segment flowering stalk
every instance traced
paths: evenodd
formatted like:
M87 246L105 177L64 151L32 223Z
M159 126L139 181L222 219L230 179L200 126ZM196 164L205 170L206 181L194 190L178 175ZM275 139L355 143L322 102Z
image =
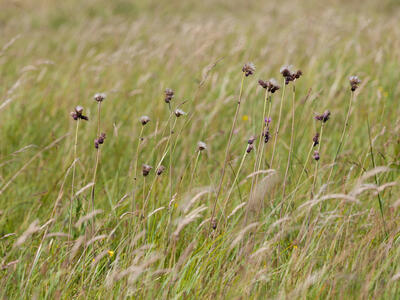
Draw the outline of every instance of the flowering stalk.
M239 98L237 104L236 111L234 116L230 133L225 153L225 157L223 166L222 171L221 177L217 191L216 197L214 201L210 225L210 232L213 228L213 222L215 215L216 207L221 190L224 177L228 159L230 147L238 116L240 108L245 77L252 75L254 73L255 69L254 65L250 63L251 64L245 64L243 68L242 69L243 73L240 88L239 94Z

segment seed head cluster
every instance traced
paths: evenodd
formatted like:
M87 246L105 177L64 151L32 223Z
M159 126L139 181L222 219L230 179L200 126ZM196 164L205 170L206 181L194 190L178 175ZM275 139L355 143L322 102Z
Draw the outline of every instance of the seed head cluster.
M94 144L96 149L100 148L99 147L99 145L103 144L106 137L106 134L105 133L101 133L99 137L96 140L95 138Z
M292 66L283 66L280 70L280 72L285 79L285 84L288 85L291 81L295 81L295 80L300 78L303 74L301 70L300 69L296 71L292 71Z
M324 123L325 123L329 120L331 113L329 110L326 110L323 114L319 115L316 115L315 118L316 120L321 121Z
M276 80L273 78L269 79L271 80L266 81L261 79L258 81L259 85L265 89L267 89L268 92L275 93L278 89L279 91L280 87Z

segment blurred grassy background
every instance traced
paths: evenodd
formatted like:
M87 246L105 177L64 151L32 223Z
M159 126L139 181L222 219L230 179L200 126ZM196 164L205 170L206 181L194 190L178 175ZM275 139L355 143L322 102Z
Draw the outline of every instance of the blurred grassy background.
M93 145L96 128L96 105L92 98L96 92L106 92L108 97L103 106L102 127L108 136L102 151L102 159L98 175L96 206L117 217L129 209L128 201L119 211L113 208L121 198L131 190L128 174L140 130L139 117L148 114L152 120L145 132L145 141L139 162L155 166L161 156L162 130L168 121L168 113L163 98L163 90L170 86L176 93L174 105L188 100L181 108L189 113L186 119L178 119L177 126L178 137L173 159L176 174L181 175L193 158L198 140L204 140L209 148L207 155L200 161L195 185L216 187L224 157L224 151L238 93L243 62L253 61L257 68L256 75L245 81L244 101L230 156L232 169L237 169L248 135L257 134L261 116L263 92L257 85L257 79L275 77L280 81L279 67L288 63L302 69L305 74L297 84L296 131L293 165L290 170L290 178L296 178L302 169L311 139L317 129L313 116L329 108L333 116L327 125L321 152L321 187L339 142L349 97L348 77L356 73L363 80L351 117L347 141L332 184L332 191L346 193L352 188L362 172L371 168L366 120L370 119L377 164L398 168L400 148L399 142L400 46L400 3L395 0L372 1L316 0L292 1L113 1L43 1L0 1L0 190L12 179L0 197L0 236L13 232L21 233L37 218L43 223L48 219L72 158L74 123L68 113L78 104L83 106L91 121L82 124L78 149L79 155L77 190L91 181L95 156ZM290 290L299 287L301 275L287 279L285 288L279 285L279 276L265 285L244 287L250 274L232 273L243 281L236 294L234 289L217 288L212 284L221 284L217 272L210 282L210 291L190 294L210 270L192 282L192 288L176 287L175 293L184 290L192 296L211 297L213 289L218 297L239 294L258 297L266 294L265 287L272 284L271 296L288 296ZM341 249L360 268L358 281L330 293L320 287L311 292L297 295L340 297L351 291L357 296L375 295L383 297L383 283L371 278L377 273L365 269L357 255L350 251L351 244ZM11 254L22 261L13 276L18 283L2 280L5 295L18 295L17 290L23 286L33 293L38 274L30 284L25 282L31 259L37 248L38 240L20 254ZM284 172L290 135L290 106L285 104L280 142L278 146L278 171ZM358 222L367 228L354 228L352 240L357 244L366 231L380 227L379 219L370 220L367 215ZM62 197L55 229L63 231L68 220L68 191ZM149 208L149 212L161 205L168 205L168 182L166 177ZM13 180L14 175L42 148L67 133L71 134L58 145L42 153ZM384 194L386 214L399 215L388 207L400 197L396 187ZM364 208L377 212L376 196L367 195L363 201ZM318 262L304 259L304 264L314 271L319 263L323 266L329 255L324 252ZM309 197L309 187L305 186L298 195L296 207ZM117 222L111 215L97 221L104 224L106 231ZM273 98L273 125L277 120L280 94ZM149 285L141 291L143 297L161 296ZM236 191L229 204L230 211L242 201ZM251 160L243 168L241 179L251 173L253 164ZM104 290L100 288L84 295L100 298ZM55 288L47 293L40 284L38 295L52 297ZM397 171L382 179L389 182L399 179ZM1 245L4 254L10 250L12 239ZM187 241L197 237L195 227L187 234ZM394 261L385 257L378 263L387 266ZM393 297L399 290L397 285L385 295ZM234 175L230 169L227 175L227 186L232 182ZM324 236L322 244L328 246L333 236ZM70 293L75 295L82 286L76 283ZM385 269L388 281L396 268ZM244 195L248 193L250 186L245 182L242 187ZM235 230L237 222L227 229L226 234ZM271 153L267 150L264 166L268 163ZM209 196L205 204L210 208L213 197ZM366 288L360 280L368 281L372 287ZM188 242L182 242L177 249L184 249ZM297 180L290 179L291 190ZM264 220L270 211L259 217ZM158 246L162 248L164 240L160 240ZM374 249L365 256L371 258ZM330 281L323 286L334 286ZM390 226L396 228L395 219ZM88 203L89 194L83 197ZM274 223L276 216L267 222Z

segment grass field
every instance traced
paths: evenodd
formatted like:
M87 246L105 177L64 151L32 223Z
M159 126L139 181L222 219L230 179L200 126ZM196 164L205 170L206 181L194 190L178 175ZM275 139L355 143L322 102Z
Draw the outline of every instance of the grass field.
M399 169L400 165L400 3L396 0L364 0L242 1L236 0L172 1L101 1L0 0L0 299L335 299L398 299L400 295ZM286 85L280 68L292 64ZM106 93L104 101L94 101L95 93ZM349 82L350 76L358 76L360 83L353 79L354 92ZM277 78L265 83L266 90L257 81ZM302 70L302 76L295 78L293 71ZM276 85L280 88L273 93L267 90ZM253 144L247 144L251 136L255 137Z

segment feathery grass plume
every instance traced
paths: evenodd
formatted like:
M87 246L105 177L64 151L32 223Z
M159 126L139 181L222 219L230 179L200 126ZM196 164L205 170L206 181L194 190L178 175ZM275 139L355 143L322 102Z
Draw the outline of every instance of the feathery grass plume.
M105 138L105 134L100 134L101 116L101 106L102 102L106 99L106 95L103 93L97 93L94 95L94 99L98 104L97 126L97 139L95 139L94 143L96 150L97 148L96 154L96 158L93 176L93 181L92 179L93 184L91 192L91 200L92 212L96 211L95 210L94 202L95 200L95 191L97 172L100 159L100 152L99 145L103 143ZM93 218L92 223L92 234L94 234L95 230L95 218Z
M219 184L217 190L216 196L213 205L211 217L211 220L213 220L215 215L218 199L221 192L223 182L225 174L227 164L229 156L229 152L231 144L233 133L234 133L238 116L242 99L242 97L244 82L245 77L252 75L255 71L255 67L253 63L248 63L243 66L242 70L243 74L240 87L239 96L234 117L233 116L233 120L229 136L226 148L224 162L221 175ZM210 232L212 229L211 222L210 222Z
M350 116L351 113L352 103L353 102L355 93L354 93L361 81L358 76L351 76L349 79L350 84L351 88L351 93L346 116L344 123L344 124L341 137L338 146L337 150L332 163L327 182L330 182L331 176L333 175L333 171L335 167L338 157L340 154L344 141L346 130L347 129Z
M83 115L83 110L84 110L82 106L76 106L74 110L71 114L72 118L76 121L75 138L74 144L73 161L72 179L71 182L71 194L69 212L69 223L68 234L71 235L72 215L73 204L75 195L74 194L75 178L76 170L77 154L78 136L79 126L80 120L83 120L88 121L89 119L87 116Z

